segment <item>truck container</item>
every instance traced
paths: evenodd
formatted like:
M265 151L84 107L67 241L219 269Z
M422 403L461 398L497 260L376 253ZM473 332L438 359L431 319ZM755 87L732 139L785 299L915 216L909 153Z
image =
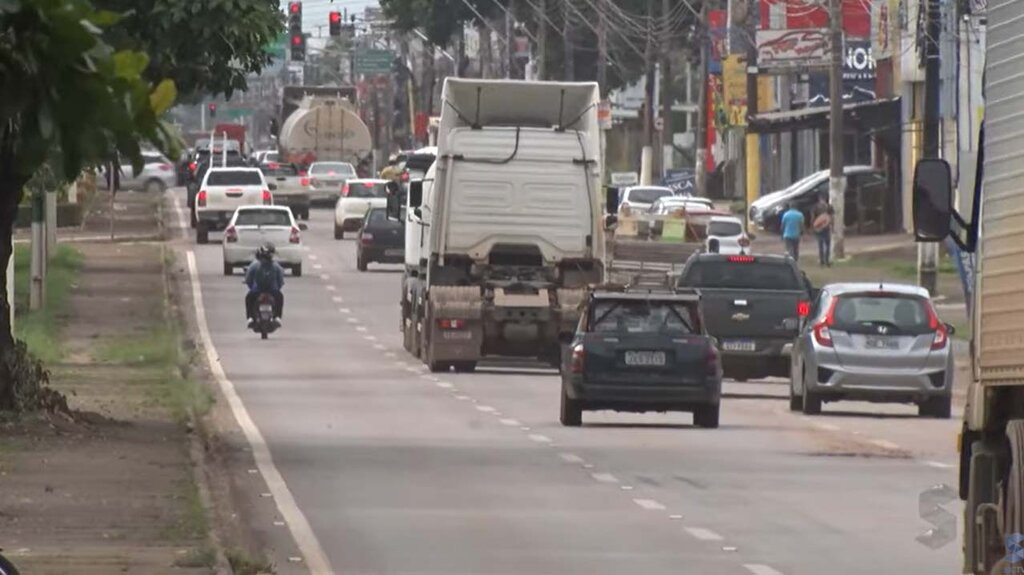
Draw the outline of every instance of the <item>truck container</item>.
M278 136L280 162L308 165L315 161L339 161L348 162L356 166L371 157L372 143L370 132L348 99L331 96L307 96L283 123Z

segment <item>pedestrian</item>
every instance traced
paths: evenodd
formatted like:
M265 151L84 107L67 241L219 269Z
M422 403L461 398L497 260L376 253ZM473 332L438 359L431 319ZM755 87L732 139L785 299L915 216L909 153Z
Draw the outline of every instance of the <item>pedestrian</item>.
M804 214L792 204L787 204L786 209L781 218L780 224L783 238L787 253L795 260L799 261L799 250L801 237L804 230Z
M815 218L812 223L812 227L816 236L819 255L819 266L831 267L830 255L831 245L831 237L833 218L834 213L832 207L822 197L817 204L813 213Z

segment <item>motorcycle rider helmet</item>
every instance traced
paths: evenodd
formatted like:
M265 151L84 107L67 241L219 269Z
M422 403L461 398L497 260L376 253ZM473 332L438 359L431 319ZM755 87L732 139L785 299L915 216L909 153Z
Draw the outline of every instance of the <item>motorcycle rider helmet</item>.
M257 249L256 254L257 259L264 261L271 261L276 253L276 248L272 243L268 242Z

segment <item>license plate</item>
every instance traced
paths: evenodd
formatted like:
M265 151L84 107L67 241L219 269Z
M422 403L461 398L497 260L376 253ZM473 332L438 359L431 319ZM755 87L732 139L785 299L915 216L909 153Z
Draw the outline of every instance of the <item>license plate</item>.
M384 255L388 257L396 257L404 255L404 250L400 249L385 249Z
M461 331L444 331L442 337L446 340L467 340L472 339L472 332L467 330Z
M626 351L624 357L624 361L627 366L664 366L666 362L666 357L665 352L659 351Z
M756 350L756 345L754 341L746 340L727 340L722 342L722 349L726 351L741 351L752 352Z
M889 338L867 337L865 340L866 347L877 349L899 349L899 345L897 341Z

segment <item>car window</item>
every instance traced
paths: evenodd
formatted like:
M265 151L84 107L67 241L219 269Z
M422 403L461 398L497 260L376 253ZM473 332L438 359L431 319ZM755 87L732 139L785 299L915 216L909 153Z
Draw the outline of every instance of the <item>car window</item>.
M272 177L283 176L297 176L298 174L296 167L290 164L265 163L260 166L260 169L264 176Z
M292 222L288 212L283 210L241 210L238 213L235 223L236 226L290 226Z
M351 164L345 163L317 163L311 166L310 171L310 175L351 175L356 173L354 168Z
M674 195L671 190L651 188L635 188L630 190L627 195L627 201L634 203L640 203L651 204L661 198Z
M934 331L930 326L930 316L926 301L920 297L896 294L855 294L851 295L841 295L836 298L833 311L833 329L852 333L871 334L878 335L880 327L888 328L888 335L917 335Z
M164 163L168 163L167 159L164 159L162 155L158 154L145 154L145 152L142 156L145 164Z
M790 265L781 261L733 261L725 260L708 260L694 262L680 283L687 286L701 288L788 290L796 290L803 289L801 282Z
M595 303L591 312L592 320L590 324L592 333L656 333L693 334L697 333L696 311L680 303L651 301L608 301Z
M267 152L262 157L262 162L278 162L280 158L279 153L275 152Z
M348 187L348 193L345 197L354 198L387 198L387 193L386 184L378 182L357 182L351 183Z
M213 170L208 173L206 185L211 186L258 186L263 184L263 179L258 171L244 170Z
M739 222L719 221L711 221L707 228L707 234L713 236L721 236L725 237L741 235L742 233L742 226Z

